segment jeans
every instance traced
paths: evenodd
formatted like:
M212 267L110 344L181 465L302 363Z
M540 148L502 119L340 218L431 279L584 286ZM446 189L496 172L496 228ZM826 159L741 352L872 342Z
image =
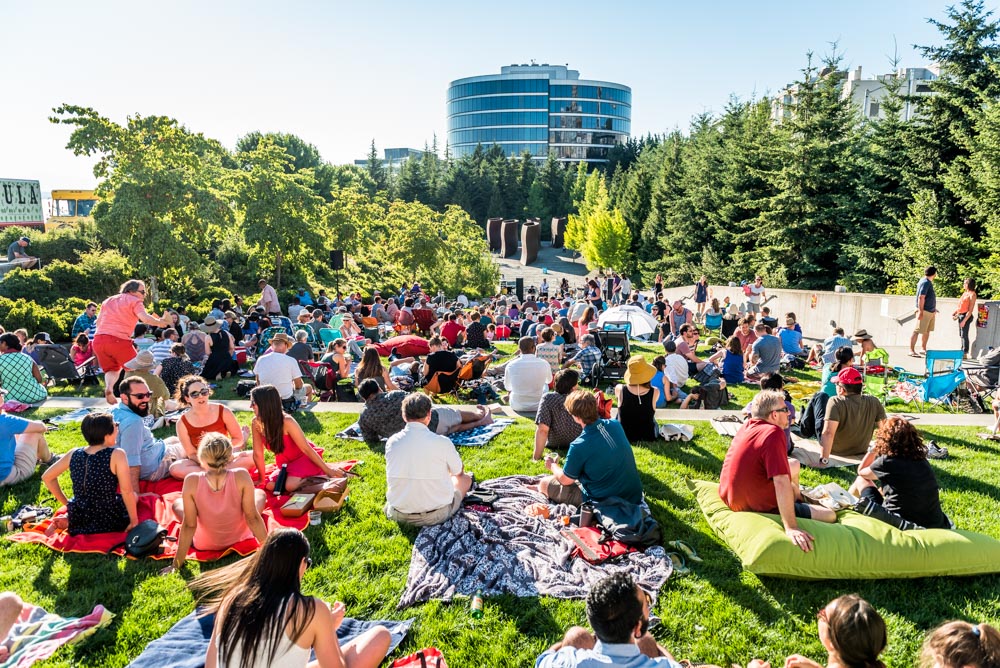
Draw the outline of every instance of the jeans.
M962 320L965 320L965 316L962 316L958 322L959 333L962 344L962 349L964 354L968 354L970 350L969 331L972 324L976 317L968 317L963 326Z

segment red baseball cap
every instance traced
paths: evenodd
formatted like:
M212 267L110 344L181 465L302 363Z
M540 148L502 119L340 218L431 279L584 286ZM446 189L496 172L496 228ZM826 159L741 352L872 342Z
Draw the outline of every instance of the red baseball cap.
M832 382L847 385L859 385L863 383L863 379L861 374L855 367L848 367L839 372Z

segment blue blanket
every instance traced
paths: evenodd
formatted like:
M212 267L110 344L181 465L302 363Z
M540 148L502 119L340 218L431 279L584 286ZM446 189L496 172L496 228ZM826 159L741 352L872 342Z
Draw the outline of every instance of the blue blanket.
M150 643L142 653L129 664L129 668L203 668L214 624L215 616L211 615L199 618L195 611L180 620L162 637ZM390 653L402 642L414 620L399 621L361 621L346 617L337 631L338 641L342 644L359 635L376 625L383 625L391 632L392 638L389 651Z
M478 427L465 431L449 434L448 437L456 446L477 447L485 446L496 436L502 432L509 426L514 423L514 419L504 418L494 419L491 424ZM357 422L335 435L340 438L362 441L360 426Z

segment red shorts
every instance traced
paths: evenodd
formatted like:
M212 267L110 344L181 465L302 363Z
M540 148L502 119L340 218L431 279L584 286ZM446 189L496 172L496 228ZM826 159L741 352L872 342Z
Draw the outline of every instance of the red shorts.
M136 357L136 349L131 339L123 339L104 334L97 334L93 341L93 349L101 368L105 372L121 371L125 363Z

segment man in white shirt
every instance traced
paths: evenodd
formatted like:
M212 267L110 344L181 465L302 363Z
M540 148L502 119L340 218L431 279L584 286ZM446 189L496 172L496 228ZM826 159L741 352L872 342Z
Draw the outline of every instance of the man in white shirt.
M504 375L504 387L510 392L509 401L511 407L514 411L534 414L537 410L540 401L552 380L551 364L535 355L536 345L535 339L529 336L520 337L518 344L520 355L506 365Z
M285 333L277 333L271 340L271 352L258 358L253 370L258 385L273 385L278 391L283 402L290 402L294 399L303 402L311 401L313 389L310 385L304 383L302 379L298 361L286 354L293 341Z
M458 511L466 495L473 487L472 475L465 473L462 461L452 441L446 437L431 432L428 426L431 419L432 401L424 393L412 393L402 401L402 412L406 425L403 430L388 439L385 450L387 484L385 513L388 519L417 526L429 526L443 523Z
M674 399L681 403L688 394L682 389L689 377L689 372L688 361L681 355L677 351L677 347L675 341L669 340L664 343L664 347L667 354L665 360L664 374L667 378L673 388L675 388L676 396L667 398L668 403Z
M620 288L620 303L624 304L628 303L632 290L632 282L628 276L622 276L619 286Z

